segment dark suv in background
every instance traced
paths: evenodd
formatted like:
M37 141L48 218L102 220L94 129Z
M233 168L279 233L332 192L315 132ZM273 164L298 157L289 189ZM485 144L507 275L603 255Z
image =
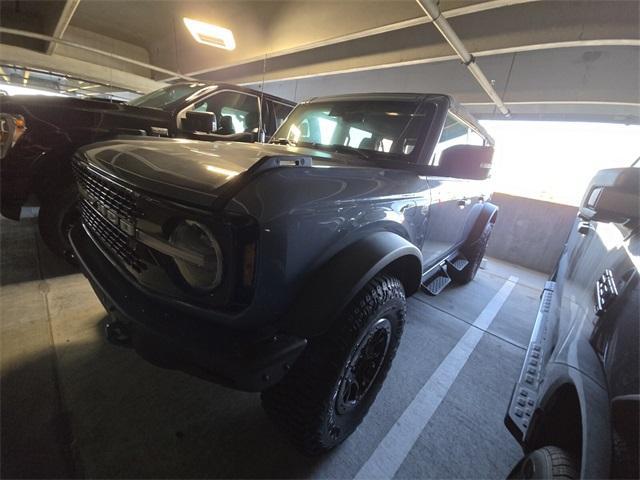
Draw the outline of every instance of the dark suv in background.
M635 167L603 170L594 177L584 196L575 225L554 274L544 287L536 322L519 379L515 387L505 421L509 430L521 444L526 455L514 468L510 478L639 478L640 338L639 283L640 253L640 169L636 162Z
M66 234L76 215L77 192L71 172L71 155L80 146L120 135L176 137L209 141L229 141L250 142L268 139L284 120L295 104L289 101L246 88L229 84L177 83L140 97L128 103L64 97L25 96L0 97L0 158L1 208L2 216L19 221L22 207L32 194L36 195L40 203L39 224L41 234L45 242L55 253L68 258L72 253Z

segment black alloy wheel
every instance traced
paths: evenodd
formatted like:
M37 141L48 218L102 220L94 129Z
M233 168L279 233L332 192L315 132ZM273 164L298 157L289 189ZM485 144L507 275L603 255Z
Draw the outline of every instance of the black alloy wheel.
M369 329L365 332L364 337L359 344L355 345L351 355L343 371L336 394L336 410L338 414L344 414L358 407L359 403L370 389L382 365L388 350L392 334L390 321L385 318L381 318L371 325Z
M382 386L397 350L404 325L406 302L403 286L397 278L385 275L379 275L370 281L331 324L326 333L310 340L308 346L287 375L281 382L262 393L262 404L268 415L288 433L294 444L305 453L312 455L323 453L335 447L351 435L364 418Z

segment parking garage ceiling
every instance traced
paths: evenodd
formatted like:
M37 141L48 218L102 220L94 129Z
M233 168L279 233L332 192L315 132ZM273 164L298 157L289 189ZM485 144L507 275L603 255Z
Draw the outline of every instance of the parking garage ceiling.
M136 91L147 91L181 76L209 81L224 81L262 86L296 100L319 94L355 91L411 90L452 93L478 113L495 114L490 99L461 64L450 47L415 0L367 1L110 1L68 0L59 2L8 0L0 1L1 37L0 64L30 67L74 75ZM640 5L637 1L440 0L440 9L514 113L528 116L563 115L638 122L639 104ZM237 48L228 51L196 43L182 23L183 17L198 19L233 30ZM7 29L25 30L45 37L34 38L7 34ZM49 37L61 38L65 43L51 42Z

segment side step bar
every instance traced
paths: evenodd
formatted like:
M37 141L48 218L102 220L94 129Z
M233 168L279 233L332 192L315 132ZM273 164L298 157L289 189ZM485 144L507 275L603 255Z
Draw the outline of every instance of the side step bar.
M464 256L460 255L444 261L437 267L437 268L434 274L424 281L421 286L423 291L429 295L435 296L442 292L452 281L452 279L448 272L454 270L460 272L470 263Z
M551 310L556 284L552 281L547 281L542 293L536 320L518 380L515 385L505 418L505 424L511 433L521 445L525 442L535 412L537 408L539 384L542 383L541 374L549 355L549 345L552 335L549 329Z
M446 270L446 266L447 265L443 264L434 276L430 277L426 282L422 284L422 288L424 292L432 296L435 296L442 292L452 281L448 274Z
M459 272L461 272L469 263L469 262L465 257L461 256L460 256L455 258L455 259L451 261L447 260L447 266L448 268L452 268Z

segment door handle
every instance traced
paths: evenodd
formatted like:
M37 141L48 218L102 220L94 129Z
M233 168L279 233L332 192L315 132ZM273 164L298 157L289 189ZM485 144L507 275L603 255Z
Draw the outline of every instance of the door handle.
M578 223L577 230L582 236L584 236L588 234L590 230L594 230L594 228L589 221L582 221Z
M470 205L471 201L470 199L466 198L458 200L457 204L460 209L464 209L466 206Z

